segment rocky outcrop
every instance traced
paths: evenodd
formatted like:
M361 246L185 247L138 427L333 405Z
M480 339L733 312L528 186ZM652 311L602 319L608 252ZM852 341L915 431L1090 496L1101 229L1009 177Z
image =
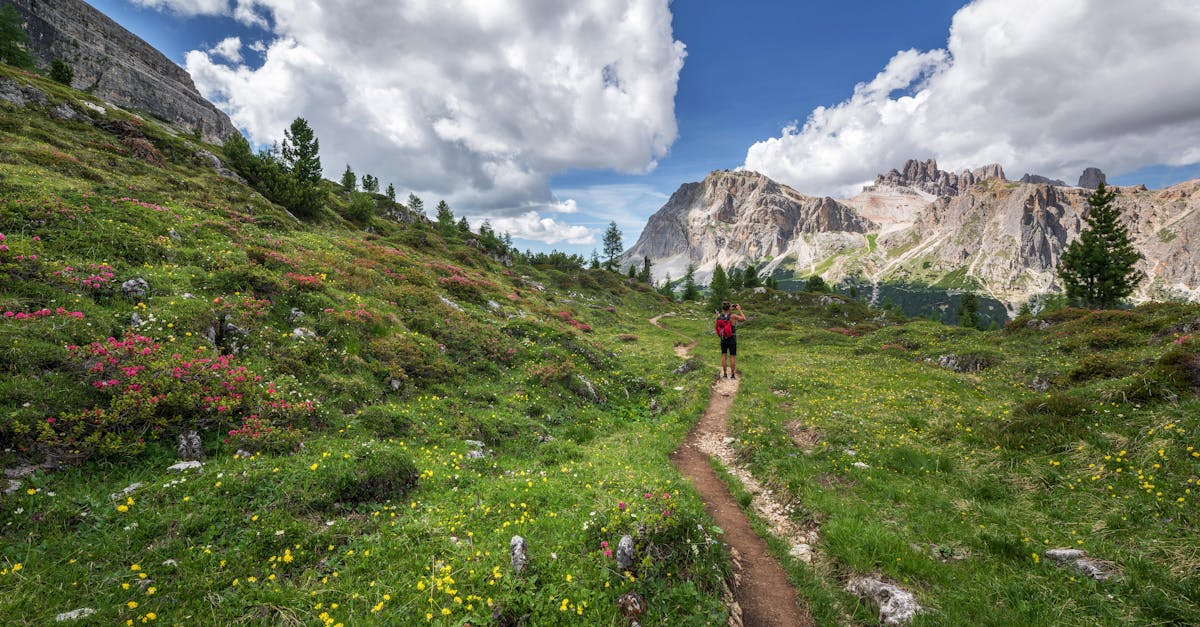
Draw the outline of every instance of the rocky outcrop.
M714 171L703 182L683 184L659 211L652 215L637 242L622 258L622 268L635 260L639 266L644 256L652 258L656 276L681 277L689 263L696 264L700 281L708 277L717 263L729 268L744 265L745 260L756 260L786 254L795 242L826 234L851 233L860 235L879 227L860 216L852 207L828 197L820 198L803 195L754 171Z
M1077 186L1085 189L1094 190L1098 188L1100 184L1106 184L1106 179L1105 175L1099 168L1093 167L1088 167L1082 173L1079 179Z
M1068 186L1064 181L1056 179L1051 179L1041 175L1025 173L1018 182L1032 184L1044 184L1058 186Z
M200 95L189 74L151 46L81 0L0 0L0 4L12 4L23 17L33 52L44 65L57 58L66 61L74 71L73 87L87 91L118 106L142 111L190 132L197 130L206 141L218 142L237 131L228 117Z
M1002 167L997 164L991 164L972 170L965 170L959 175L939 169L935 160L931 159L926 161L908 160L900 170L892 170L877 177L873 186L870 186L863 191L872 191L884 188L911 188L936 196L954 196L964 192L977 183L989 179L1006 180Z

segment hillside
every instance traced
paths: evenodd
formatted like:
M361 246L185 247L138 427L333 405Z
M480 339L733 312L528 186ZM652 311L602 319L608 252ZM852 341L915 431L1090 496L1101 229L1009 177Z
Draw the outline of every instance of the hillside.
M732 534L712 521L705 500L669 461L715 394L728 393L728 424L707 453L818 625L882 622L879 606L856 593L868 578L904 589L923 609L910 620L917 625L1200 624L1200 507L1200 305L1150 303L1128 311L1053 310L1014 319L1003 330L982 331L905 318L837 294L748 290L735 296L751 318L739 331L740 389L720 384L709 312L562 255L524 256L502 247L491 234L442 228L379 194L364 218L335 184L325 181L321 210L300 221L223 170L219 147L200 144L57 84L0 67L0 105L0 469L0 612L7 624L43 626L73 611L77 624L250 624L623 625L630 592L645 602L641 625L727 625L745 565L731 557ZM759 186L761 197L812 209L811 219L835 217L840 209ZM179 470L178 437L196 430L203 465ZM635 554L627 569L616 562L626 534Z
M669 338L641 335L663 298L612 273L585 271L566 258L542 257L510 265L501 251L484 251L485 234L442 231L379 194L367 223L346 220L347 200L329 183L328 208L303 224L241 183L218 172L206 147L59 85L0 67L3 92L22 94L24 105L0 104L0 348L0 465L6 472L0 506L0 610L8 624L47 624L59 613L91 607L98 622L346 622L486 622L494 616L541 622L567 611L594 622L611 622L619 594L633 588L657 600L649 617L721 615L720 592L729 564L709 538L698 500L679 480L666 459L704 399L701 373L676 373ZM625 575L605 556L600 542L615 544L628 533L655 559ZM177 437L198 430L204 468L174 473ZM530 572L516 578L508 560L513 535L526 539ZM671 499L668 515L641 496Z

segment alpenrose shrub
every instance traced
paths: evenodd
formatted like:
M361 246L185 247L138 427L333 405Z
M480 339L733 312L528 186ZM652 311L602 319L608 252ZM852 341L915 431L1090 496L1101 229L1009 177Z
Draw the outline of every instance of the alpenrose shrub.
M130 454L139 452L148 440L172 438L184 429L223 429L240 440L279 435L286 441L294 441L297 428L312 425L317 407L312 401L291 401L281 390L227 355L214 356L211 348L199 347L186 354L169 350L166 346L146 336L131 334L119 340L112 337L83 346L68 346L69 358L82 370L84 384L90 386L98 401L93 407L48 418L38 432L36 445L54 459L78 461L95 454Z

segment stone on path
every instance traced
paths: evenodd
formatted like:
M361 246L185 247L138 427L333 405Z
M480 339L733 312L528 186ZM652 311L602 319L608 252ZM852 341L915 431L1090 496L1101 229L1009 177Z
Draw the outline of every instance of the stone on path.
M914 618L922 609L912 594L902 588L875 578L859 577L851 580L847 585L846 590L862 598L869 599L879 606L879 622L884 625L895 626L906 624Z

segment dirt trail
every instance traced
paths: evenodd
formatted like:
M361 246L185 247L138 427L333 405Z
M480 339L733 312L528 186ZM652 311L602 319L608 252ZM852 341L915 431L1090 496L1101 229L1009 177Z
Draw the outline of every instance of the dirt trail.
M811 615L799 604L796 593L780 564L769 552L767 545L756 533L723 482L710 465L709 455L716 457L754 494L754 507L769 520L777 531L789 531L784 536L791 540L803 534L797 529L779 529L781 523L789 524L782 509L771 501L767 492L745 472L736 467L727 441L727 415L741 380L718 378L712 384L709 404L702 418L679 449L672 456L672 462L693 484L704 500L706 511L725 532L723 540L732 548L735 570L734 603L731 609L730 625L765 626L813 626ZM685 359L698 342L688 337L690 343L684 347L676 346L676 353ZM649 322L661 328L659 316Z

